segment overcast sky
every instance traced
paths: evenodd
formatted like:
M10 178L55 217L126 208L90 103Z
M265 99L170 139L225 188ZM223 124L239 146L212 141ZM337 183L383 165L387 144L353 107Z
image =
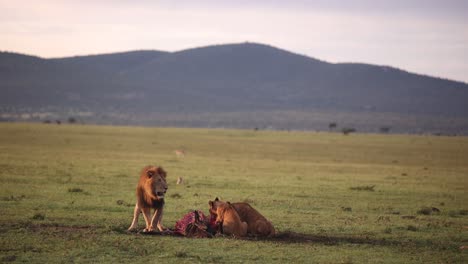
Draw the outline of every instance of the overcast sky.
M360 62L391 66L418 73L468 82L468 1L462 0L342 0L291 0L287 1L263 0L235 0L231 1L213 0L190 1L186 0L159 1L155 0L36 0L0 0L0 50L30 54L48 58L144 49L174 51L206 45L243 42L259 42L331 62Z

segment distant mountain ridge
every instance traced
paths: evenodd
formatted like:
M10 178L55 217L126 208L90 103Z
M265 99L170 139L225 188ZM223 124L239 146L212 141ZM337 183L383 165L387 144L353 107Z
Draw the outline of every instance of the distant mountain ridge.
M347 115L359 119L365 115L371 117L366 127L393 126L399 132L411 131L419 126L419 130L439 131L446 130L446 126L439 128L441 120L448 119L458 123L446 133L465 133L465 121L468 117L468 84L459 82L410 73L396 68L355 63L330 63L266 45L253 43L242 43L203 47L172 52L146 50L95 55L48 59L6 52L0 52L0 113L4 119L18 119L20 114L30 114L33 119L53 118L68 115L80 116L90 122L153 125L251 127L260 122L270 127L290 129L326 129L323 119L318 123L311 119L294 120L296 116L309 113L325 113L329 120L354 125L342 116ZM406 116L416 120L413 128L397 128ZM253 113L261 113L262 120L252 121ZM279 112L288 113L284 120L278 120ZM417 125L418 116L424 116L424 124ZM228 120L229 113L235 113L235 120ZM209 115L205 121L195 116ZM372 114L386 117L372 118Z

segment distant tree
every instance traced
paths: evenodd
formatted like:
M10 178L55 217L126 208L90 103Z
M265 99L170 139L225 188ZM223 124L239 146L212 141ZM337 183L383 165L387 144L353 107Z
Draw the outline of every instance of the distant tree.
M75 124L76 123L76 119L74 117L70 117L69 116L68 121L70 124Z
M342 131L343 134L346 135L350 134L351 133L356 132L356 129L354 128L343 128Z
M46 120L42 122L45 124L50 124L52 122L50 120Z
M329 123L329 130L333 130L337 127L337 123L333 122L331 123Z
M381 133L389 133L389 132L391 129L391 127L385 126L384 127L380 127L380 129L379 129Z
M54 121L56 122L56 124L60 125L61 123L61 121L59 120Z

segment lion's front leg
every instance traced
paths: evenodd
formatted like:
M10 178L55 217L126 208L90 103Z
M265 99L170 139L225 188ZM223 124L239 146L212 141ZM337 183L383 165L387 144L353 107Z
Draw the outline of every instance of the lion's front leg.
M132 231L137 229L138 225L139 213L140 215L141 210L138 206L138 202L135 206L134 210L133 219L131 225L128 229L128 231Z
M152 222L150 208L142 208L141 210L143 214L146 224L146 229L145 227L144 232L150 232L154 231L154 226L153 228Z
M153 227L157 227L160 232L164 232L166 229L162 224L163 207L160 208L155 210L151 223L151 224Z

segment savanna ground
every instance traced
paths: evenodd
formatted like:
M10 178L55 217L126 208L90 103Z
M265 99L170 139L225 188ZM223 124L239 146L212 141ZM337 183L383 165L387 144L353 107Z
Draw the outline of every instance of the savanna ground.
M468 251L461 246L468 246L468 138L396 135L351 134L298 132L85 126L76 125L12 124L2 123L0 129L0 261L51 263L58 262L100 262L231 263L436 263L468 263ZM217 196L224 200L249 202L271 221L278 231L277 237L265 240L224 238L196 239L156 235L152 236L125 232L131 222L135 196L134 191L140 169L147 164L162 165L168 172L169 187L163 224L172 228L177 220L191 209L199 209L208 214L208 202ZM185 149L186 157L176 157L174 149ZM184 185L176 185L177 177L184 177Z

